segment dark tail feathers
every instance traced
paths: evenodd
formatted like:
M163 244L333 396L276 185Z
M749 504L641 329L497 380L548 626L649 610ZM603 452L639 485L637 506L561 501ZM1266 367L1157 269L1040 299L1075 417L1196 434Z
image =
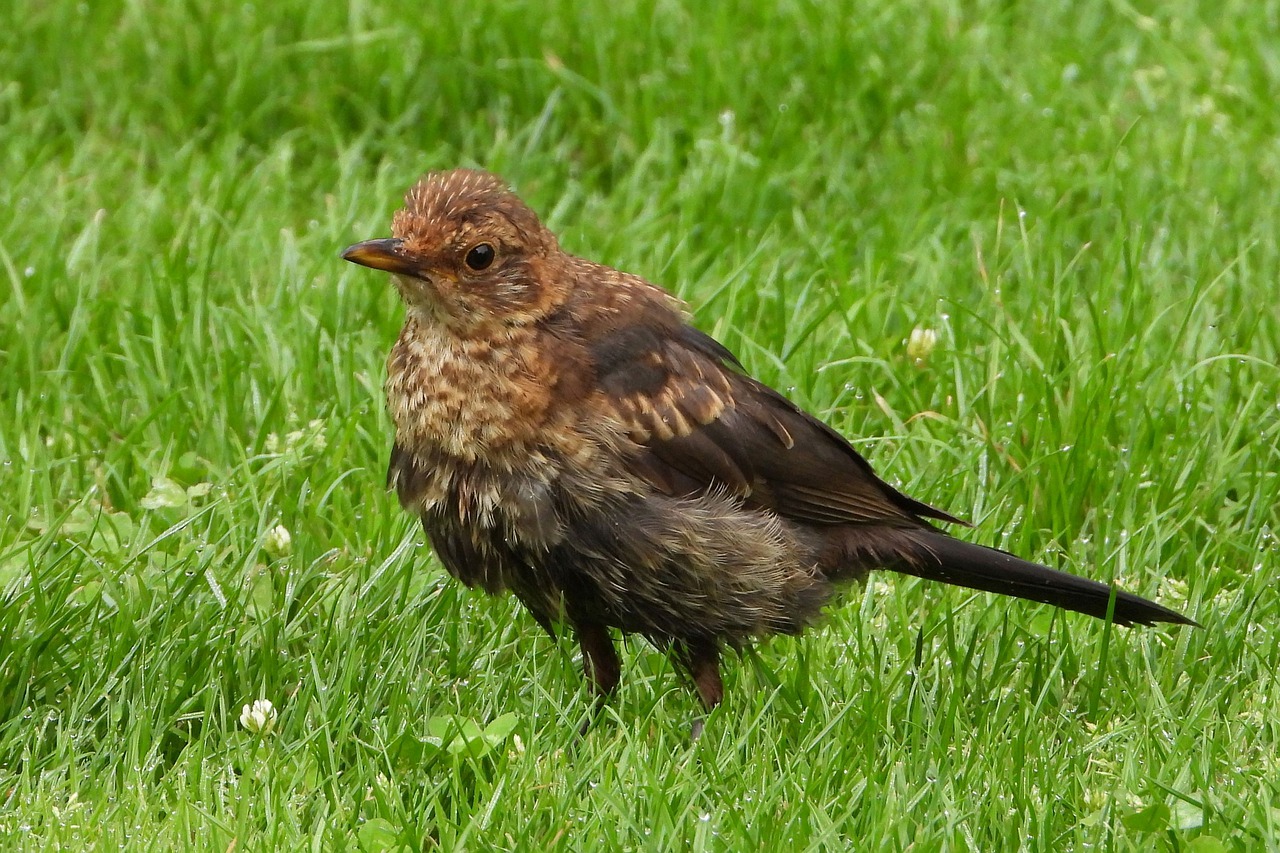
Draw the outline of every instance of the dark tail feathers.
M891 567L896 571L946 583L1036 601L1087 614L1100 619L1106 619L1112 588L1104 584L1023 560L1006 552L973 544L938 533L927 533L913 538L919 547L915 560L905 561ZM1165 623L1199 625L1194 620L1160 605L1132 594L1116 590L1113 617L1114 622L1121 625Z

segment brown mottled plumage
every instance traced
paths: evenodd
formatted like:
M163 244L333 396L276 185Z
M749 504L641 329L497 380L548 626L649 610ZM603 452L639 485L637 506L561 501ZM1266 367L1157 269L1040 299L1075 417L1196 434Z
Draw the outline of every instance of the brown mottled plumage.
M396 432L388 479L404 506L418 516L446 570L469 586L512 591L548 631L565 622L577 631L589 680L602 698L618 684L620 666L610 629L642 634L671 653L690 674L706 708L720 703L719 650L768 634L798 632L815 621L837 584L882 568L1052 604L1123 624L1195 623L1173 611L1130 594L947 536L924 519L955 522L951 515L905 496L878 478L842 436L743 372L731 352L690 325L677 298L636 276L566 254L534 214L495 176L475 170L430 173L410 190L393 223L393 238L354 244L342 257L392 274L407 308L406 324L388 359L387 397Z

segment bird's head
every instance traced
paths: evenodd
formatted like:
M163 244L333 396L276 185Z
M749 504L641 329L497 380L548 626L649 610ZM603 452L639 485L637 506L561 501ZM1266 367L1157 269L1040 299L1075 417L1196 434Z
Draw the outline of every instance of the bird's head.
M536 321L564 301L567 284L554 268L559 251L556 239L532 211L496 175L476 170L459 169L426 174L405 196L405 206L394 215L391 238L365 241L348 247L341 256L350 262L393 273L399 292L411 312L421 312L459 331Z

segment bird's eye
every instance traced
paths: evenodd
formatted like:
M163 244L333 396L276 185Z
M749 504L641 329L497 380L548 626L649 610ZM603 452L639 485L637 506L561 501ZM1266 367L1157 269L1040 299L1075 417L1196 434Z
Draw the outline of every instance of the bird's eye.
M464 260L467 267L474 271L482 271L491 266L496 256L493 246L487 243L479 243L471 248L467 253Z

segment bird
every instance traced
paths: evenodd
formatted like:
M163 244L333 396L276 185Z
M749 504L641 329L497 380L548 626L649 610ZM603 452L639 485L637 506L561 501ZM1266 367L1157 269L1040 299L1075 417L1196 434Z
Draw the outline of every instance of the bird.
M640 635L668 654L708 712L724 700L721 655L772 635L794 635L815 624L839 587L880 569L1048 604L1122 625L1197 625L1190 617L1136 595L952 536L938 525L966 523L885 483L842 434L750 375L730 350L692 324L684 301L643 278L571 254L503 179L484 170L429 171L408 191L392 222L390 237L355 243L340 254L346 261L390 273L405 307L405 323L387 358L385 391L394 433L386 485L419 521L445 571L469 587L514 595L553 638L566 628L576 634L588 687L600 703L615 692L622 674L615 636Z

